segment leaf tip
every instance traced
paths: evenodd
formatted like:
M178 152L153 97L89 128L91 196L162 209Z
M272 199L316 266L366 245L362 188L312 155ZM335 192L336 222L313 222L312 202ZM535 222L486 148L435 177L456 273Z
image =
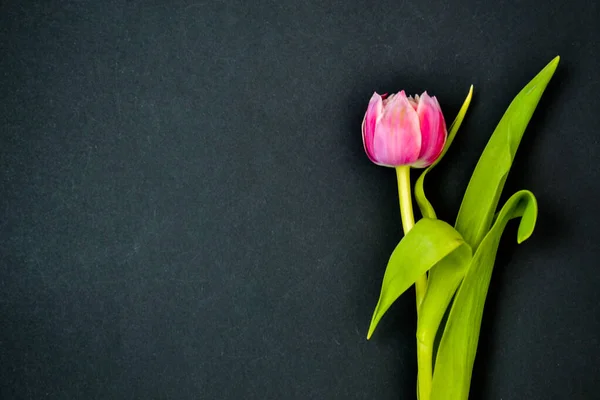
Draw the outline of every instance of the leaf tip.
M520 244L529 238L533 233L536 224L538 212L538 207L537 200L532 192L523 189L520 193L524 202L523 205L524 209L523 209L517 235L517 243Z
M367 340L370 340L373 334L377 324L372 322L369 328L367 335Z
M554 73L558 65L560 60L560 56L558 55L552 59L548 64L546 67L547 69L551 70L550 76L552 76Z
M389 306L382 309L381 308L381 297L376 306L370 323L367 335L367 340L369 340L372 336L378 325L383 316L383 315Z
M518 232L517 239L517 244L521 244L525 241L530 237L532 232L530 231L531 232L521 233L523 232Z
M521 244L525 241L530 238L533 233L535 224L535 220L534 219L531 226L523 225L523 224L519 226L517 237L517 244Z

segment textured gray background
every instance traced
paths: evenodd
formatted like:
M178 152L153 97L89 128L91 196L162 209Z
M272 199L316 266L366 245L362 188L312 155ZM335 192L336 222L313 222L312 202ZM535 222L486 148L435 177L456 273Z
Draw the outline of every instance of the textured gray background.
M15 399L415 399L415 319L413 291L400 298L369 343L364 339L388 256L401 237L394 172L371 164L364 154L359 130L372 91L428 91L438 97L448 120L452 120L472 82L476 93L465 124L442 166L429 177L427 189L441 217L452 222L478 155L514 95L557 53L563 59L527 131L504 195L526 187L538 195L541 219L532 239L516 247L514 223L506 232L488 297L471 399L592 399L599 380L600 285L600 217L598 201L600 23L598 3L590 0L463 2L347 1L30 1L2 0L0 10L0 398Z

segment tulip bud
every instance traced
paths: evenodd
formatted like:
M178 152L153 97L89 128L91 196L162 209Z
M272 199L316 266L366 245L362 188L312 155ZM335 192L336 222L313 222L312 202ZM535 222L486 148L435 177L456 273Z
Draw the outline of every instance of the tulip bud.
M443 150L447 137L446 124L439 104L435 96L431 98L425 91L421 96L407 97L404 91L389 96L374 93L369 103L362 125L362 132L364 148L370 160L376 164L389 167L408 166L419 168L427 167L437 159Z

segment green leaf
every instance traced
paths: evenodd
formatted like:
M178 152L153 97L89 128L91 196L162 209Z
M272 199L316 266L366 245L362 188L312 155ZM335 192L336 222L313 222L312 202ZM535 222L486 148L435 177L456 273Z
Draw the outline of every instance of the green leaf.
M380 297L374 312L367 337L369 339L384 314L398 297L416 282L418 278L424 274L441 260L454 252L470 252L470 250L458 232L450 225L440 220L424 218L417 222L413 228L404 236L391 255L384 275Z
M469 92L459 112L450 127L447 140L440 156L426 169L422 172L415 184L415 198L423 217L430 218L436 218L436 214L431 204L424 194L424 180L428 172L439 163L448 150L453 141L464 118L471 101L473 90L473 85L471 85Z
M534 229L537 216L537 204L534 195L528 191L521 191L516 193L509 199L501 210L489 232L484 237L473 258L454 300L444 331L437 354L432 385L431 400L468 400L472 370L476 353L484 305L492 273L494 262L501 236L509 220L515 218L521 217L518 233L518 243L522 242L530 236Z
M475 251L491 225L502 190L525 129L545 89L556 69L560 58L556 57L535 77L526 86L515 98L508 108L491 137L480 158L469 183L458 214L455 226Z

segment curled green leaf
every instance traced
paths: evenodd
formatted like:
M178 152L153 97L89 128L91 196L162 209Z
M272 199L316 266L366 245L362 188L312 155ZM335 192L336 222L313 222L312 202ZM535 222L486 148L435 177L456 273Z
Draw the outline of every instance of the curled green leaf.
M532 233L535 226L537 215L537 201L531 192L524 190L516 193L510 198L502 208L489 231L482 240L472 259L461 285L456 294L444 331L438 350L433 377L431 396L431 400L467 400L478 341L485 301L491 278L494 263L501 236L509 220L521 217L517 238L519 243L527 239Z
M428 172L439 163L448 150L454 139L463 121L471 101L473 92L473 85L471 85L469 92L455 119L449 129L448 137L441 154L429 167L424 170L416 181L414 193L416 201L423 217L430 218L436 218L436 214L431 204L424 193L424 180Z
M380 296L372 318L367 337L370 338L382 317L397 298L415 283L417 279L446 257L456 251L461 252L470 252L460 234L450 225L440 220L424 218L417 222L413 228L406 234L394 250L390 258L384 276Z

